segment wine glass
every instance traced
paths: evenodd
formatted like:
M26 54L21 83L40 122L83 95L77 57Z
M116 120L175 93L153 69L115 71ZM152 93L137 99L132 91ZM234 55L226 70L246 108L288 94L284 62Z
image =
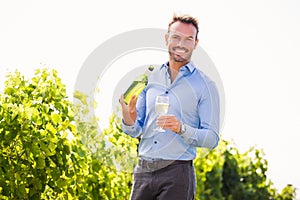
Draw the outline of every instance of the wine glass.
M155 108L155 112L160 116L167 114L169 105L169 97L167 96L158 96L156 97ZM156 130L154 131L164 132L166 131L162 128L160 127L153 130Z

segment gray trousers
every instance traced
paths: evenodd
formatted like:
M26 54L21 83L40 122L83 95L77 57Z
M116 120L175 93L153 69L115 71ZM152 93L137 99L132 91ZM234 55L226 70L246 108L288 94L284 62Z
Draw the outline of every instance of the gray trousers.
M130 200L193 200L195 192L195 176L194 169L192 161L161 161L149 162L140 160L137 165L134 171L134 181L131 193Z

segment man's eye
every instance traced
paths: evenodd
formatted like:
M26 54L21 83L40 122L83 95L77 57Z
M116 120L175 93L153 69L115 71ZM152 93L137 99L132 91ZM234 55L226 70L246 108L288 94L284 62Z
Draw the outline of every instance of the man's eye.
M181 37L177 35L173 35L172 38L175 39L179 39Z

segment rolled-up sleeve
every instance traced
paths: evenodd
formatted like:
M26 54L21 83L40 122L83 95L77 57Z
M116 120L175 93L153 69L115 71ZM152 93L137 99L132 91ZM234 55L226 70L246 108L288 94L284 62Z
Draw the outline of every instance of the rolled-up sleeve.
M140 130L141 128L135 124L133 125L126 125L122 119L122 126L123 132L134 138L139 137L141 132Z

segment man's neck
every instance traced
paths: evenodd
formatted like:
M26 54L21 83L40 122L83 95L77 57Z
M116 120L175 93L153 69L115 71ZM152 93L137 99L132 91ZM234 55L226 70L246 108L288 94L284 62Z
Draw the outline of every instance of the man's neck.
M170 69L171 69L177 72L178 74L179 69L183 66L185 66L188 62L189 61L183 62L178 62L170 61L169 64Z
M171 83L173 83L173 82L176 78L178 74L180 68L188 63L188 61L186 62L179 62L169 61L169 72L171 79Z

